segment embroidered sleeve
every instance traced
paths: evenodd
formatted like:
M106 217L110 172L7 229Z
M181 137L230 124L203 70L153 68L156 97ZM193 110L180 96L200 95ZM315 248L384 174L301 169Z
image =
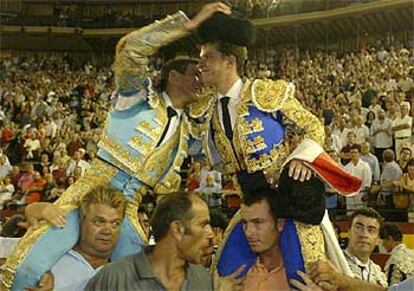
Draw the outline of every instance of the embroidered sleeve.
M325 137L323 125L321 123L318 118L302 106L302 105L294 96L295 90L293 84L289 84L286 93L286 97L281 109L287 118L294 122L298 127L304 130L304 136L312 139L318 143L323 147Z
M148 76L148 57L154 54L159 48L172 42L189 34L184 28L184 24L188 19L183 12L179 12L160 21L157 21L150 25L128 34L119 41L116 47L116 53L114 65L115 82L118 93L125 97L134 95L145 87L146 80Z

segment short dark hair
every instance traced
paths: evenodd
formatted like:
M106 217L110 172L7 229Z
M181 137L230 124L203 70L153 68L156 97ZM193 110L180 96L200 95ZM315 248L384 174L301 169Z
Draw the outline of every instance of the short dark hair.
M412 151L409 147L405 146L401 148L400 153L400 154L405 150L409 151L411 155L412 153Z
M184 74L190 64L198 64L198 60L193 58L187 58L181 57L183 58L178 58L172 59L168 61L162 66L161 70L160 83L159 87L161 91L167 90L166 89L168 83L169 73L172 71L176 71L182 74Z
M149 213L146 207L142 205L141 204L138 208L137 213L141 213L146 214L149 218Z
M358 216L363 216L376 219L381 227L384 221L384 219L379 212L378 212L372 208L368 207L363 207L358 209L353 212L350 218L350 225L349 225L351 228L354 219Z
M199 196L194 194L186 192L175 192L167 195L159 201L157 205L151 218L151 226L153 231L153 235L156 242L166 236L169 230L171 223L177 220L181 222L185 225L192 219L193 215L192 207L194 198Z
M213 228L219 228L223 230L227 229L228 223L227 219L223 212L217 210L217 211L212 210L210 214L211 219L211 223L210 223Z
M281 217L279 214L280 213L279 206L279 202L278 195L275 195L275 191L277 191L278 190L272 191L267 191L271 188L265 186L261 186L258 183L256 191L247 193L245 192L242 199L242 203L247 206L250 206L256 203L261 203L259 202L265 201L268 203L271 214L274 220L275 224L277 223L277 219Z
M354 144L350 147L350 151L354 149L358 150L358 152L361 152L361 145L358 144Z
M403 237L402 232L399 226L394 224L387 223L383 225L380 230L380 238L384 240L384 239L388 239L390 236L395 240L393 241L401 242Z
M324 183L316 177L312 177L308 180L303 182L294 180L292 177L289 177L289 168L285 167L279 177L278 186L275 190L270 186L262 172L257 172L250 174L243 174L243 171L238 173L238 181L243 194L243 202L247 205L259 202L264 199L266 199L274 216L278 218L292 218L299 222L316 225L319 225L323 218L325 211Z
M241 77L244 73L247 60L247 48L242 46L235 45L227 42L219 41L221 40L217 40L212 42L207 42L210 44L214 45L217 50L218 51L225 56L233 56L236 58L237 70L238 73Z

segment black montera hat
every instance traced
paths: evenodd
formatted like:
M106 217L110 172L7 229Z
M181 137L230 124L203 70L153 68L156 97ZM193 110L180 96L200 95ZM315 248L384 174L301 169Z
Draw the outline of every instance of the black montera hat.
M287 204L288 212L292 215L291 217L300 222L316 225L321 223L325 212L325 185L320 179L313 175L309 180L302 182L298 180L294 180L293 178L288 176L289 167L285 167L280 176L278 187L279 192L282 197L288 197L288 206Z
M325 209L324 186L323 182L316 177L312 176L310 180L302 182L294 180L293 178L288 176L288 166L281 173L277 189L273 189L267 182L265 177L260 171L249 175L245 172L238 173L238 181L244 196L248 196L263 195L264 192L273 196L272 202L275 203L272 208L278 218L292 218L299 222L316 225L320 224L324 215Z
M203 43L219 40L225 42L240 46L249 46L254 44L256 39L256 31L252 22L236 11L233 10L230 15L218 12L201 24L198 30L198 36Z

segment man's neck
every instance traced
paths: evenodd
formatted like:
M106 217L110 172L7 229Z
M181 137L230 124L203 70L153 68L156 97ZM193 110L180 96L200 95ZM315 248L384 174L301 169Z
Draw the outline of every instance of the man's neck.
M397 247L403 244L401 243L403 242L394 242L393 249L392 247L393 250Z
M238 79L240 79L240 77L236 74L229 74L229 76L221 78L221 81L218 85L217 83L217 87L216 87L219 94L224 95L229 91Z
M267 270L270 271L282 265L283 261L283 259L279 248L276 244L268 250L260 254L259 253L259 258L260 262L264 265Z
M353 256L357 258L358 260L364 264L367 264L369 261L370 254L365 254L354 252L352 249L348 248L348 252Z
M101 258L103 257L97 257L93 255L82 249L82 247L78 244L72 249L82 255L83 258L95 269L104 265L108 263L109 261L109 256L107 257Z
M178 255L176 248L172 247L172 242L168 241L168 238L157 243L152 252L148 254L148 260L151 266L153 272L161 281L166 288L167 289L180 289L185 280L186 274L186 261Z
M358 164L359 160L358 158L358 160L354 161L356 160L351 160L354 165L356 166Z
M185 108L187 104L186 100L181 97L183 96L180 96L180 92L171 87L167 87L167 88L165 91L165 92L168 96L169 97L173 107L176 109L181 109Z

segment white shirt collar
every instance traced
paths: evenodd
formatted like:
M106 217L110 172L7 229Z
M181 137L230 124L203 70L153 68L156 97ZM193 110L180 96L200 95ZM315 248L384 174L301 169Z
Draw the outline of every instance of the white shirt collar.
M348 249L346 249L345 252L347 253L349 258L354 261L355 265L356 263L357 265L363 267L361 266L368 268L370 267L370 263L371 261L369 258L367 263L364 263L358 259L358 258L350 253Z
M174 107L169 96L168 95L164 90L162 93L162 98L164 99L166 106L166 107L170 107L176 111L178 116L182 116L181 115L183 111L183 109L178 109Z
M224 95L219 94L219 99L220 99L225 96L232 98L238 99L240 95L243 86L243 82L239 77L239 79L235 81L235 82L226 94Z

